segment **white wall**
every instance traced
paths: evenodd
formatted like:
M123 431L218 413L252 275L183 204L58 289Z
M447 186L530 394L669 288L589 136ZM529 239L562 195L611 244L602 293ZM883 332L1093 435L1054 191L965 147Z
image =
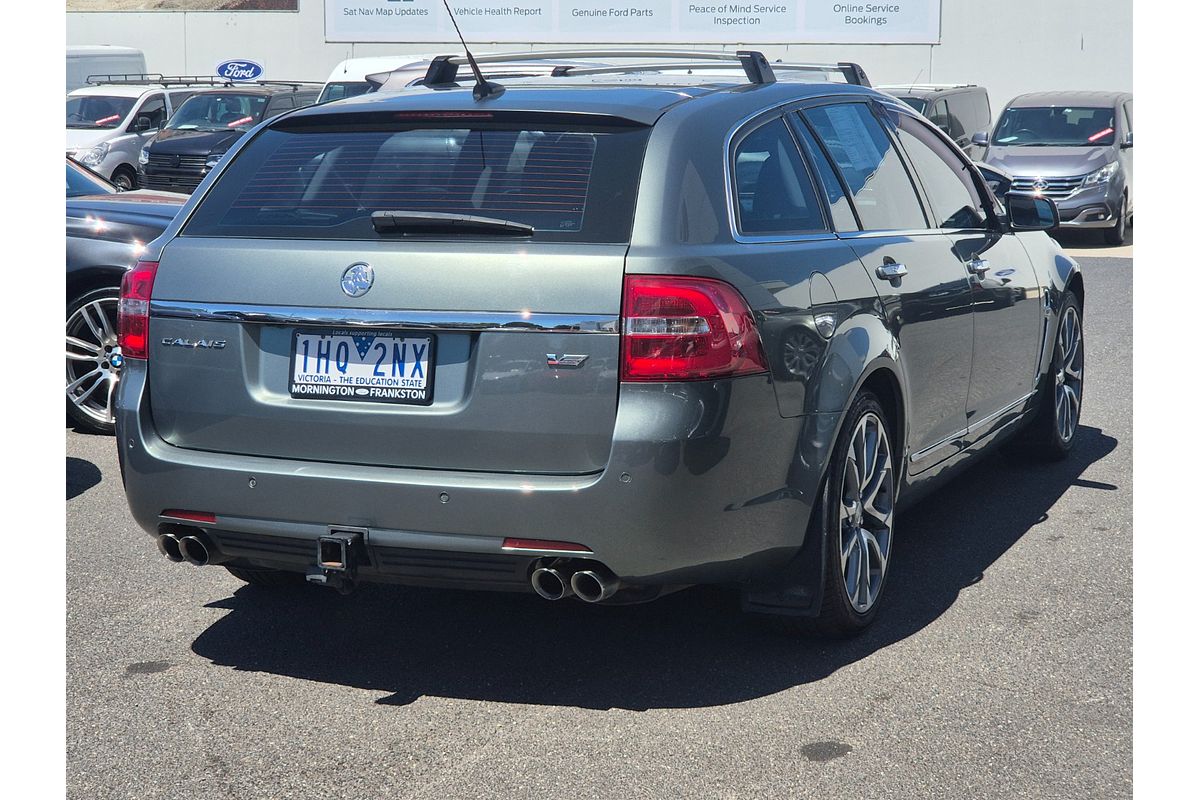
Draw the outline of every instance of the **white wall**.
M859 61L873 83L938 82L972 82L987 86L995 113L1015 94L1046 89L1095 89L1132 90L1132 0L1011 0L987 3L976 0L943 0L941 45L803 45L762 47L769 57L809 61ZM343 58L400 53L457 52L459 45L357 45L324 43L324 0L300 0L300 12L251 13L247 12L67 13L67 45L110 44L137 47L146 52L148 69L166 74L211 74L217 63L232 58L248 58L265 65L265 78L323 80ZM521 49L510 45L490 47L468 28L463 32L482 49ZM571 45L554 45L552 49L566 49Z

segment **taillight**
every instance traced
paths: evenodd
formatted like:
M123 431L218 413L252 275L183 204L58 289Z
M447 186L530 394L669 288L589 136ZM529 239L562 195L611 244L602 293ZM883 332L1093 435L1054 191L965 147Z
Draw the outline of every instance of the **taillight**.
M138 262L134 268L124 274L121 284L118 318L118 340L122 355L126 358L148 359L149 311L150 299L158 262Z
M623 381L679 381L709 379L765 372L767 365L754 319L745 301L733 286L718 280L690 277L648 276L627 276L624 285L621 376Z

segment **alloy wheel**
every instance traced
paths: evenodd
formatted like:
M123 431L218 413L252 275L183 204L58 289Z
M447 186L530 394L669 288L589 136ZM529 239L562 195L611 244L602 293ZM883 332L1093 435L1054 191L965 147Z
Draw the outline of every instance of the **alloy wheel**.
M1079 420L1083 379L1083 360L1082 331L1078 311L1072 306L1068 306L1064 313L1057 340L1058 368L1055 379L1055 418L1058 435L1064 443L1070 442L1075 433Z
M870 610L879 596L887 570L892 539L894 487L892 457L885 425L879 416L869 412L859 419L851 439L843 475L839 507L840 550L843 581L847 597L855 611L861 614Z
M114 424L113 395L123 360L118 343L117 332L118 299L114 297L101 297L80 306L68 317L66 325L66 396L71 403L90 419L104 426Z

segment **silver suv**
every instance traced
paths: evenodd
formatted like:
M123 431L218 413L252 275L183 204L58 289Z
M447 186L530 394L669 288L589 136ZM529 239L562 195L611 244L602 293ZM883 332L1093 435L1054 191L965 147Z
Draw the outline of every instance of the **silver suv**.
M983 162L1004 169L1013 176L1013 190L1037 193L1055 201L1063 228L1101 230L1107 244L1124 244L1133 215L1133 96L1127 93L1105 92L1041 92L1018 96L1007 105L990 137L986 131L976 134L974 144L987 147Z
M1077 266L1042 231L1056 224L1052 202L1011 194L1004 212L974 167L944 134L907 106L870 88L858 67L769 64L758 53L742 52L743 77L728 77L729 55L715 54L629 66L564 67L550 76L495 83L457 81L458 59L435 61L424 87L297 110L262 124L238 142L123 283L120 319L122 356L117 421L124 484L133 516L170 560L223 565L241 579L264 586L306 581L347 590L362 580L517 591L592 602L644 600L689 583L739 586L746 608L838 636L859 631L876 617L894 553L895 510L937 486L981 452L1022 431L1036 452L1062 458L1075 442L1083 379L1083 282ZM616 58L603 52L563 54L561 58Z

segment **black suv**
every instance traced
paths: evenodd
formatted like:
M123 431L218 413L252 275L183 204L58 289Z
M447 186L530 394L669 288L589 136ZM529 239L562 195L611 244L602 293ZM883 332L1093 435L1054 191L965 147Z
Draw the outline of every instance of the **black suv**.
M139 159L139 185L148 188L187 193L191 193L234 143L247 131L259 122L288 111L315 103L320 91L319 84L260 82L252 84L234 84L198 92L181 105L161 131L141 152Z
M899 98L931 121L945 133L974 160L980 160L985 148L972 144L972 134L990 129L991 123L990 103L986 88L970 84L916 84L899 86L882 86L877 88Z

